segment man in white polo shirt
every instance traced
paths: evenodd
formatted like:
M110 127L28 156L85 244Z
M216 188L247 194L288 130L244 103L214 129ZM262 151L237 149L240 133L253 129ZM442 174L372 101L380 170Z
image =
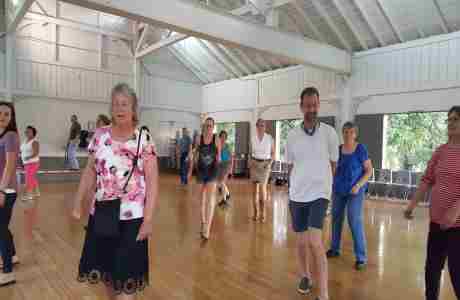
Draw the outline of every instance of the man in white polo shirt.
M338 158L339 141L335 130L330 126L318 121L318 112L320 107L319 94L318 90L312 86L303 90L300 99L300 108L304 116L304 121L300 127L294 129L289 133L286 146L286 152L287 161L290 165L289 206L292 218L293 229L296 233L297 239L297 252L299 265L301 273L301 279L297 290L304 295L312 289L311 275L307 258L307 251L311 251L311 256L318 272L317 282L319 290L318 300L328 300L328 271L326 255L322 240L322 229L332 190L332 181Z
M271 164L275 157L275 148L272 136L266 133L266 127L265 120L259 118L256 123L256 134L252 137L251 144L251 149L250 172L251 178L254 184L253 207L252 211L253 211L252 219L255 221L260 221L264 223L266 219L267 186L271 170Z

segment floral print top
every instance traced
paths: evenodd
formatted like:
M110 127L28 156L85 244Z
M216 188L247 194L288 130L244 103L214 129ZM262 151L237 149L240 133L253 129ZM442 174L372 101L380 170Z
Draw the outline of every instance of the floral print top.
M141 141L139 151L139 159L137 165L129 182L125 192L122 191L133 165L133 159L136 155L139 132L137 128L132 138L125 142L116 141L112 137L112 129L110 125L96 130L94 136L89 145L88 149L91 155L95 157L96 185L96 189L91 210L91 214L93 214L95 201L112 200L110 199L121 198L120 220L129 220L142 218L146 193L146 187L144 169L144 164L148 161L156 158L155 146L150 134L145 130L142 131Z

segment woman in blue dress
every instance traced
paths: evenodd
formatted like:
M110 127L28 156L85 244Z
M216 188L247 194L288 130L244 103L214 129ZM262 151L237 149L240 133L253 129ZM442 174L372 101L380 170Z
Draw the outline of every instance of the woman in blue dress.
M358 133L358 129L354 123L350 122L346 122L343 127L342 131L344 143L340 147L340 155L335 176L334 175L332 213L332 224L331 247L327 254L328 258L336 257L340 256L341 237L345 213L347 209L347 217L352 235L356 260L355 267L358 271L364 269L367 263L367 251L363 220L363 205L368 181L372 174L373 167L368 155L366 147L356 141Z

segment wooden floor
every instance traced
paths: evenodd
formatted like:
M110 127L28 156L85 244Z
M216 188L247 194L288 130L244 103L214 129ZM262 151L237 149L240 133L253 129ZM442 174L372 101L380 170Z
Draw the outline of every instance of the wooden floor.
M290 227L290 218L288 214L286 193L285 189L273 188L271 199L269 219L266 224L256 224L247 219L247 205L250 195L250 187L245 180L231 181L232 207L224 211L218 208L210 241L206 244L200 243L199 232L198 186L193 185L187 189L178 188L176 178L166 175L161 180L160 206L155 217L154 234L150 244L151 283L140 299L313 299L313 296L299 296L295 290L298 279L295 255L295 239ZM368 201L366 205L366 231L370 258L368 269L361 273L353 269L354 258L348 228L344 233L343 257L329 262L331 300L382 300L423 299L425 249L427 225L427 213L425 209L418 210L416 219L410 223L404 220L401 213L402 207L396 204ZM19 200L16 206L12 227L22 263L16 269L18 284L0 289L0 300L37 299L104 299L103 287L97 285L89 287L76 281L76 272L83 239L83 223L75 223L69 219L70 204L76 190L76 184L49 184L42 186L42 196L38 208L38 221L30 242L24 236L24 210ZM444 274L441 300L455 300L448 274ZM328 245L329 229L324 235Z

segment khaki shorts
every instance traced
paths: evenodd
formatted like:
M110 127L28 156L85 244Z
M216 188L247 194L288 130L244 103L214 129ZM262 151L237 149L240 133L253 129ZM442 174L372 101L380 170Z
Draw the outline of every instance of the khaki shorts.
M254 183L267 184L270 176L271 168L271 162L270 160L264 161L259 161L253 160L252 163L250 171L251 177L251 179Z

